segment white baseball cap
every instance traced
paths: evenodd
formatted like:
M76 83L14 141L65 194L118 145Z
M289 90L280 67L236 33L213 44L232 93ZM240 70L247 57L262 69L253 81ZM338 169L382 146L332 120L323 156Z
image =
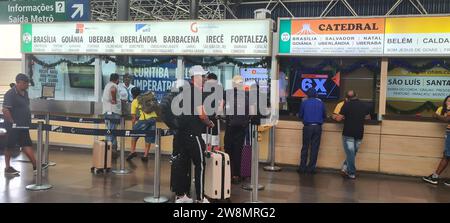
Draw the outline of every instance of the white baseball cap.
M194 65L196 66L192 66L189 70L189 73L190 77L196 76L199 75L204 75L208 74L209 71L203 69L203 67L199 65Z

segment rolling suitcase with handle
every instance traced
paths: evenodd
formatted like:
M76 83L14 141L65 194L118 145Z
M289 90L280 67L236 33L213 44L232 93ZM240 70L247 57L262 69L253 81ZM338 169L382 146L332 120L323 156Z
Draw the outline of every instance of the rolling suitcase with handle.
M205 183L204 192L207 197L211 199L224 200L229 199L231 195L231 174L230 159L228 154L221 151L217 151L212 148L208 139L209 131L208 129L207 132L206 142L207 148L211 148L211 151L207 151L205 158L206 162L205 173Z
M112 146L111 142L110 142L103 140L96 140L94 141L93 150L93 155L91 172L96 174L101 173L105 173L111 171L112 149L111 151Z

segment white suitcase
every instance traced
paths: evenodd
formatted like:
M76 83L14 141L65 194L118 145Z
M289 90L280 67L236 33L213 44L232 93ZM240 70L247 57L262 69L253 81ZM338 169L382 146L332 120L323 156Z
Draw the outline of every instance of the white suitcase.
M214 151L210 152L207 152L206 158L205 179L205 185L204 192L207 197L211 199L217 199L222 200L230 198L231 192L231 177L230 160L228 154L220 151Z
M210 143L208 135L209 135L209 131L207 128L206 141L206 146L211 148L211 151L207 151L205 159L206 159L205 176L205 185L204 192L207 197L211 199L217 199L222 200L229 199L231 195L231 174L230 159L228 154L224 152L218 151L214 151ZM220 135L220 127L219 129L219 137ZM218 119L218 126L219 124L220 121Z

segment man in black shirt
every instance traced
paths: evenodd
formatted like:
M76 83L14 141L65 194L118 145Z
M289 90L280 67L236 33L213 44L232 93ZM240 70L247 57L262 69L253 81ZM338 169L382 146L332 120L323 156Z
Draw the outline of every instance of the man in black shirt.
M344 118L343 139L343 145L346 156L342 169L342 174L346 177L351 179L355 179L355 171L356 173L355 160L356 154L362 141L364 133L364 123L365 119L370 119L368 107L362 102L357 98L356 93L352 90L348 91L346 96L349 100L345 103L340 112L341 117L339 115L336 119L341 122Z
M190 159L194 163L195 169L195 184L197 201L201 203L209 203L207 199L204 196L204 179L205 161L204 157L205 147L205 143L201 136L203 130L207 127L211 128L214 127L214 123L210 121L206 113L203 105L204 97L202 90L204 82L203 77L207 72L202 67L197 65L190 68L189 73L191 77L191 83L182 87L183 103L189 103L190 105L187 110L183 110L184 114L179 119L179 124L180 126L175 136L174 143L174 151L172 156L181 160L175 161L184 164L180 167L181 175L184 176L189 175L190 167ZM188 197L189 191L190 179L184 177L181 179L173 179L177 181L173 186L173 189L176 194L176 203L193 203L192 199Z
M8 136L7 144L5 154L5 175L18 175L20 172L10 166L11 150L17 146L22 147L24 152L30 160L33 166L34 171L36 174L36 162L32 147L32 143L28 129L13 129L12 126L23 127L29 127L31 123L31 114L29 106L30 102L27 91L29 84L29 79L27 75L19 73L16 77L16 85L6 92L4 98L3 109L2 109L5 119Z

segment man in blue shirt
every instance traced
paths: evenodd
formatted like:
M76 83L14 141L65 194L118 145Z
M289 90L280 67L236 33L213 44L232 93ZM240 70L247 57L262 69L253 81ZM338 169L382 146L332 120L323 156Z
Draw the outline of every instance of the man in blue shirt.
M303 130L303 144L301 152L300 163L299 167L298 172L303 173L307 172L312 174L315 173L315 170L320 143L322 130L322 125L326 116L326 111L324 103L319 99L317 97L317 93L314 88L310 88L307 92L308 98L301 104L299 112L299 118L302 120L304 125ZM311 148L311 154L309 159L309 163L307 165L308 152L310 146Z

